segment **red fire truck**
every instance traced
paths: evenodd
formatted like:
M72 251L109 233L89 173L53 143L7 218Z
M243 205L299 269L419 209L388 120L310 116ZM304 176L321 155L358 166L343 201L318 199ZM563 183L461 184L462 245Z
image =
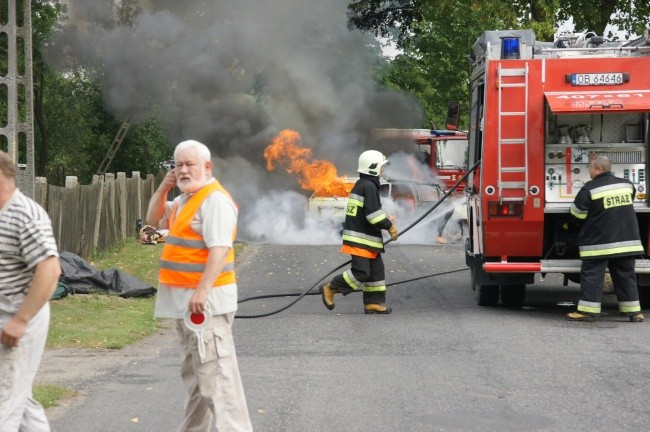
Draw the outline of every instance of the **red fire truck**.
M450 189L467 172L468 140L466 131L427 129L374 129L372 138L373 146L389 154L394 151L407 149L415 143L415 151L430 168L436 182L446 190ZM460 184L455 191L461 192L464 188L464 184Z
M474 47L470 96L469 165L480 164L468 178L467 187L469 235L466 248L466 262L471 271L471 281L479 305L490 306L499 303L511 307L519 307L524 303L526 284L533 284L535 274L558 273L564 275L564 283L579 282L580 264L577 242L580 225L569 215L569 208L581 186L590 179L588 170L589 158L594 154L609 156L614 174L632 181L637 191L634 202L646 256L636 260L636 267L642 306L650 307L650 262L647 258L650 229L650 203L647 180L650 110L650 38L647 30L641 38L626 42L608 42L592 33L563 35L554 42L538 42L532 29L512 31L486 31L478 39Z

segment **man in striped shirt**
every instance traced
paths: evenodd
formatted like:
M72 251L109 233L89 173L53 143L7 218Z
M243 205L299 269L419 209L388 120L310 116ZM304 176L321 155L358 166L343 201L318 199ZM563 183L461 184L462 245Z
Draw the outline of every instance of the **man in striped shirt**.
M50 311L48 302L56 288L61 271L56 243L54 238L50 219L44 209L17 189L15 181L16 173L14 161L7 153L0 151L0 432L28 431L32 432L51 431L42 406L32 397L32 385L44 351L49 325Z

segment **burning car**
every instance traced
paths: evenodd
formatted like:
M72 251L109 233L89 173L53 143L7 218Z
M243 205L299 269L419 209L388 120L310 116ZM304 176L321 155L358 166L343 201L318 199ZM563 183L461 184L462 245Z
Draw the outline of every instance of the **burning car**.
M382 179L380 181L380 195L384 209L389 216L395 218L398 226L405 227L428 210L443 197L445 192L440 185L420 182L408 179ZM444 228L445 235L453 239L461 239L464 233L466 222L466 208L464 203L457 195L450 195L447 202L443 203L430 215L422 222L426 225L435 227L442 222L446 213L452 211L452 215ZM307 212L312 216L341 230L344 222L348 196L320 196L318 190L309 198ZM345 182L350 190L358 178L345 178Z
M330 161L313 159L311 149L301 145L302 141L299 133L293 130L286 129L281 131L264 150L264 156L267 162L267 170L272 171L281 166L289 173L295 176L300 188L312 192L307 205L307 216L337 231L341 231L344 220L349 193L359 177L339 177L336 168ZM380 193L385 211L389 216L394 218L399 227L405 228L439 201L444 194L443 186L433 183L428 183L407 179L380 179ZM451 197L443 203L416 228L420 239L428 237L418 231L422 228L436 228L445 218L449 211L453 212L451 218L445 225L445 233L447 237L459 239L463 236L464 228L466 224L466 205L457 203L459 198Z

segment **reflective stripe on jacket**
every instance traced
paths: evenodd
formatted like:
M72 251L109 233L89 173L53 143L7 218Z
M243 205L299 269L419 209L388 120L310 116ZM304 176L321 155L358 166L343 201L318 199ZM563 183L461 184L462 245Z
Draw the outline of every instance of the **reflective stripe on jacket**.
M232 201L229 193L216 180L205 185L191 196L177 215L178 205L173 208L169 223L170 229L161 255L159 277L160 283L179 288L196 288L205 269L209 252L201 234L196 233L191 227L191 222L203 203L211 193L222 192ZM232 248L228 251L222 272L216 278L212 286L220 286L237 282L234 267L234 249ZM236 227L233 233L233 242L236 235Z
M379 193L379 177L360 174L360 178L355 184L349 196L346 211L346 215L342 236L343 244L354 247L380 253L384 251L384 246L381 229L388 230L393 224L387 217L386 213L382 210Z
M638 223L633 205L633 199L635 192L634 186L628 180L616 177L610 172L605 172L586 183L578 193L570 209L571 215L583 221L579 236L579 251L582 259L640 255L644 252L639 233Z

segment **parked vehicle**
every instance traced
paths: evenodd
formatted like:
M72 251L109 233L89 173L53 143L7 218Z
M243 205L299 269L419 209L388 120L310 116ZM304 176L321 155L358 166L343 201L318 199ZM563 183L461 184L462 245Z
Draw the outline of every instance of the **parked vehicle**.
M374 129L372 138L374 147L382 149L387 148L394 151L408 147L414 146L419 159L428 166L436 183L441 185L447 190L451 189L467 171L468 145L468 136L467 131L426 129ZM465 186L462 182L456 190L461 193Z

